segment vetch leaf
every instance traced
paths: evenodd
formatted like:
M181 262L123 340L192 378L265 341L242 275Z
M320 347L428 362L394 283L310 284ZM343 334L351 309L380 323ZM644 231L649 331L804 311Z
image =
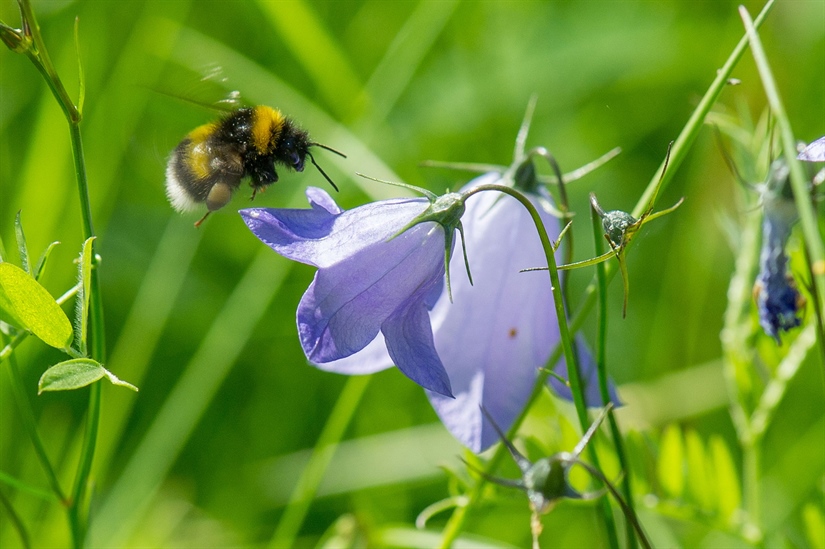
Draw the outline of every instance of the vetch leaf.
M712 435L709 441L709 450L713 460L718 499L718 510L721 517L730 524L736 511L741 506L741 490L736 468L732 457L723 439L717 435Z
M38 384L38 394L47 391L57 391L78 389L94 382L104 377L104 369L98 362L87 358L81 358L61 362L47 369L41 377Z
M72 325L64 312L47 290L22 269L10 263L0 263L0 306L8 317L18 320L20 325L49 345L59 349L67 349L71 343L73 338Z
M84 356L86 353L86 346L88 331L88 315L90 299L91 278L93 247L93 242L96 237L90 237L84 243L80 259L79 270L79 277L81 285L81 289L78 301L76 328L78 334L80 351Z
M15 220L15 235L22 267L25 272L31 273L28 259L28 251L25 237L22 226L21 215L21 211L18 211Z
M810 547L825 547L825 516L817 505L809 502L805 506L802 511L802 516L808 539L810 542Z
M657 467L659 481L665 493L670 497L680 499L684 491L685 482L683 469L684 453L684 445L681 431L678 425L671 424L665 430L662 436Z
M45 268L46 263L54 247L60 243L56 241L50 244L44 251L40 257L32 273L32 274L36 280L39 280Z
M687 490L691 497L702 509L711 510L716 500L714 487L709 481L710 465L707 460L704 445L698 433L693 430L687 430L685 434L687 465Z
M47 369L41 377L38 384L38 394L47 391L57 391L72 390L84 387L104 377L108 378L113 384L127 387L135 391L139 390L134 386L121 380L96 361L86 358L79 358L61 362Z

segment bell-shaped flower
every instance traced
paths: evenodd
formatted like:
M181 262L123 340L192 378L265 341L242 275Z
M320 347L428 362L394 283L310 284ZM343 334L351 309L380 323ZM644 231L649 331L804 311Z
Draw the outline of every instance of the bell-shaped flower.
M494 192L481 192L467 199L463 223L465 231L467 254L473 273L473 285L464 277L455 276L452 285L452 302L443 294L433 309L431 317L437 350L449 374L455 398L450 400L429 391L430 401L443 422L459 440L475 452L483 451L499 438L488 417L481 413L481 405L503 429L508 429L524 407L534 387L540 368L544 367L560 338L549 278L546 272L518 272L546 261L534 223L526 209L513 198ZM578 345L587 403L592 406L601 405L595 366L583 345ZM537 187L534 193L525 193L538 210L551 239L559 237L560 221L548 209L550 198L543 187ZM486 184L503 184L502 176L496 173L488 173L470 182L462 191ZM559 395L572 399L569 388L557 378L550 377L550 383ZM555 372L566 380L566 366L562 360ZM460 258L456 256L451 269L458 273Z
M310 188L306 192L311 209L285 209L251 208L240 212L251 231L268 246L283 256L318 268L313 281L302 297L297 312L298 331L302 348L310 361L322 367L362 350L381 333L385 344L383 351L402 372L424 388L448 398L452 396L450 380L435 347L428 313L442 292L445 270L445 244L449 255L455 225L446 227L429 215L434 204L426 198L414 198L385 200L344 211L322 189Z
M513 198L497 192L481 192L467 198L462 223L467 254L472 270L472 282L462 273L464 258L455 253L451 260L451 298L444 290L430 315L436 349L449 376L454 399L428 390L428 397L443 423L459 441L478 454L499 439L488 417L481 413L481 405L505 430L510 427L529 399L538 376L560 339L549 279L546 273L518 271L545 262L545 256L533 222L527 210ZM363 351L343 360L321 366L340 373L353 374L369 373L391 366L381 335ZM578 344L579 355L588 406L600 406L596 367L584 345ZM550 211L550 196L540 187L527 195L537 207L551 239L559 236L559 221ZM504 175L492 172L474 179L462 189L461 194L483 184L504 184ZM552 375L549 383L561 397L573 399L569 387ZM562 360L556 368L557 375L566 379L566 366ZM614 392L610 399L619 402Z

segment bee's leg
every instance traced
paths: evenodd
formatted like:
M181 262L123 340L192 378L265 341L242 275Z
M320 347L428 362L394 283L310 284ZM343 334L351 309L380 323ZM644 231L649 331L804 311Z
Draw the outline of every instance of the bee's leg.
M255 174L250 182L252 189L252 194L249 200L254 200L258 192L264 192L268 186L279 180L274 168L264 173L259 173Z
M212 211L207 211L202 218L201 218L196 222L194 224L195 227L198 228L208 216L211 212Z

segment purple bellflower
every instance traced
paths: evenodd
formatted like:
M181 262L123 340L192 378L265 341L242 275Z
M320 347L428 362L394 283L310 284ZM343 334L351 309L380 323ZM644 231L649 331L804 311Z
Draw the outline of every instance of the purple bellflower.
M551 289L546 272L518 272L546 261L531 215L514 198L493 192L481 192L468 199L463 220L468 258L472 266L473 285L464 277L455 277L452 285L453 303L443 294L433 309L431 317L437 349L451 379L455 399L448 399L430 391L428 395L436 412L455 437L475 452L482 451L500 439L489 417L508 430L524 407L534 387L540 368L544 367L560 338ZM601 405L595 365L581 343L578 347L587 404L591 406ZM543 187L537 187L534 193L525 193L538 210L551 239L559 236L560 221L549 210L550 196ZM487 173L470 182L462 191L484 184L507 184L499 173ZM548 381L557 394L572 400L570 388L552 375ZM566 380L566 366L562 360L555 372ZM455 272L461 266L455 263L451 266ZM490 416L481 412L482 405Z
M455 195L446 195L436 201L420 198L384 200L344 211L320 188L307 188L311 209L285 209L251 208L240 212L250 231L283 257L318 267L313 281L302 297L297 312L298 334L307 359L323 368L341 372L331 365L362 350L381 333L385 353L404 374L423 387L448 399L452 396L450 380L434 345L428 310L432 308L442 292L445 272L445 255L450 256L454 231L460 219L464 204L455 201ZM454 224L441 224L444 217L430 215L447 201ZM367 373L381 368L366 364L358 371L341 373Z
M429 389L427 394L440 419L455 437L474 452L479 453L500 439L489 417L504 429L509 429L529 398L538 376L560 339L550 284L546 273L520 271L546 261L533 221L524 207L511 197L495 192L480 192L468 198L462 222L468 259L472 267L473 281L462 274L462 258L454 254L451 261L451 294L443 291L432 309L431 318L435 348L449 376L454 399ZM380 335L360 353L319 367L346 374L364 374L390 367L393 362ZM577 341L587 405L601 407L595 364L583 344ZM527 195L538 209L551 239L559 236L559 219L553 215L549 194L538 184ZM483 184L513 184L510 173L491 172L476 178L462 189L461 194ZM571 401L572 393L565 383L551 376L549 382L557 394ZM556 368L556 374L566 379L566 366L562 360ZM611 386L611 399L618 404L618 398Z

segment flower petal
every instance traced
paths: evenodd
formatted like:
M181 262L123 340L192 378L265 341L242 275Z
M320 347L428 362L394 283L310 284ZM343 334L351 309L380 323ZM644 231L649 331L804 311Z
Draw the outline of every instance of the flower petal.
M470 285L465 273L462 254L454 254L451 264L453 304L444 293L433 309L432 318L436 347L451 380L455 399L446 399L430 393L431 402L444 423L457 438L475 452L481 451L498 440L498 435L478 409L482 404L504 430L508 429L530 395L539 368L543 366L559 339L549 281L546 272L520 273L521 269L545 264L544 253L529 214L515 199L492 192L483 192L468 199L466 212L462 218L468 256L475 283ZM559 221L540 207L542 217L552 239L559 231ZM497 182L497 174L488 174L475 180L467 186Z
M329 195L321 189L313 188L307 192L312 209L289 209L249 208L240 212L250 230L260 239L278 253L290 259L323 268L333 265L376 244L386 242L429 205L428 201L422 198L387 200L368 204L351 210L341 211Z
M385 336L388 352L399 369L411 379L423 387L445 397L452 397L450 380L435 348L428 310L422 299L411 300L407 307L401 309L389 317L380 328Z
M373 340L365 347L360 351L344 358L329 362L323 363L313 363L314 365L323 370L346 375L356 375L371 374L392 367L394 364L392 359L389 355L383 334L379 332Z
M443 229L433 222L418 224L389 241L382 241L329 267L320 269L299 304L297 316L299 334L306 356L315 363L324 363L346 357L362 349L375 337L385 320L414 296L423 303L424 298L443 276Z

